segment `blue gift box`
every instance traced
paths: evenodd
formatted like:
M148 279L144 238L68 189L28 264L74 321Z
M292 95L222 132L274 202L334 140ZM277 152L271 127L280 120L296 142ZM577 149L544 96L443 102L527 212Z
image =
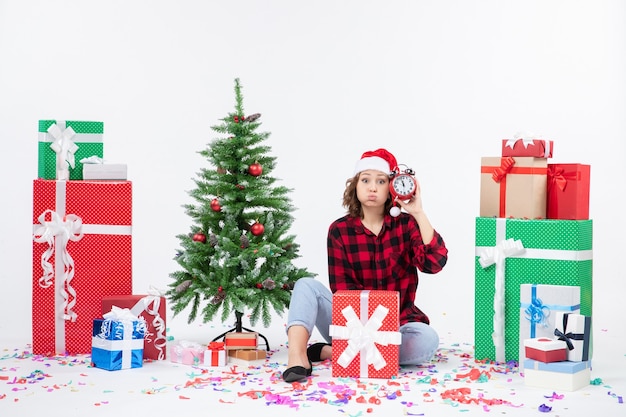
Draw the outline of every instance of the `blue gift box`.
M112 371L117 370L142 367L143 361L144 338L146 331L146 325L144 320L138 320L94 319L93 323L92 344L92 353L91 358L92 366Z

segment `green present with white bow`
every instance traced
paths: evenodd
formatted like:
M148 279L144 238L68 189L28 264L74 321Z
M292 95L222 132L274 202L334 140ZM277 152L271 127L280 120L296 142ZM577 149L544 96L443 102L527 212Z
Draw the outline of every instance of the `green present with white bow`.
M520 309L520 285L527 284L580 286L580 314L592 316L592 220L559 220L543 219L535 220L508 218L477 217L475 233L475 315L474 319L475 359L502 362L519 361Z
M83 180L83 172L81 160L94 156L103 158L103 122L94 121L52 120L39 120L38 127L38 178L42 179L77 180Z

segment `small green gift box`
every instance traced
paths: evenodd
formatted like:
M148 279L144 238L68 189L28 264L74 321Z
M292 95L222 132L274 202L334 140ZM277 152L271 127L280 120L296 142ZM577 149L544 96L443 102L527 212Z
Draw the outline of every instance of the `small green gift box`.
M580 314L592 316L592 220L561 220L541 219L537 220L482 217L476 217L475 242L475 359L501 362L514 360L519 362L520 308L520 285L527 284L580 286Z
M81 160L95 155L103 159L103 122L91 121L81 121L39 120L38 133L38 179L60 179L83 180L83 172ZM69 171L69 178L58 178L58 171Z

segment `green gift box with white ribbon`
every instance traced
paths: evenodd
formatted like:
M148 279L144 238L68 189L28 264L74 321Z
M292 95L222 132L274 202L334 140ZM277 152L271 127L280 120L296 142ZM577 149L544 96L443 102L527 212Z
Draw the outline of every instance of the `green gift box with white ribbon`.
M38 179L58 179L83 180L83 172L81 160L93 156L103 157L103 122L94 121L52 120L39 120L38 127Z
M536 220L505 218L477 217L475 228L475 300L474 337L475 359L501 362L519 360L520 308L520 285L527 284L580 286L580 314L592 316L592 220L560 220L542 219Z

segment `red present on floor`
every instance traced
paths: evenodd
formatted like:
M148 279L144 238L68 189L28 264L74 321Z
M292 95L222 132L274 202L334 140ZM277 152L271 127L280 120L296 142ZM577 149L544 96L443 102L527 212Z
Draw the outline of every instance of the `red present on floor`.
M589 220L590 178L590 165L572 163L570 164L548 164L547 185L547 219L574 220Z
M399 347L401 343L401 335L399 331L399 294L394 291L353 291L338 291L333 294L332 311L332 324L329 329L332 337L332 377L390 378L398 374L399 366Z
M143 359L158 360L162 360L166 359L167 350L166 327L166 298L156 293L155 294L137 295L120 295L106 296L102 298L102 315L111 311L113 306L121 308L128 308L132 314L145 320L146 324L146 332L144 342Z
M132 293L132 184L128 181L63 181L36 179L33 185L33 267L32 298L32 321L33 353L45 355L64 354L87 354L91 352L93 319L102 317L101 302L103 296Z
M542 337L538 338L524 339L525 358L547 363L563 361L567 360L568 355L566 342L560 340Z

